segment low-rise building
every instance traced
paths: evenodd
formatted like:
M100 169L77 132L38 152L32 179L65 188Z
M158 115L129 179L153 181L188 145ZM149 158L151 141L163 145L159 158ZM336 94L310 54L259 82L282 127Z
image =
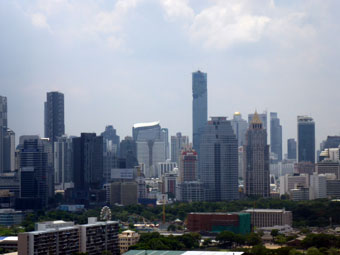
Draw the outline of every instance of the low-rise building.
M240 234L245 234L250 233L251 229L250 220L250 213L189 213L187 217L187 227L190 232L214 232L229 231Z
M122 254L128 251L129 247L136 244L139 240L140 236L137 232L129 230L125 230L127 231L124 231L118 236L119 240L120 253Z
M251 216L251 221L252 227L259 228L267 227L280 226L289 225L287 226L292 226L292 212L290 211L285 211L285 209L248 209L243 212L250 214Z
M0 209L0 225L3 226L7 226L20 225L22 222L24 217L24 213L21 211L16 211L13 209Z

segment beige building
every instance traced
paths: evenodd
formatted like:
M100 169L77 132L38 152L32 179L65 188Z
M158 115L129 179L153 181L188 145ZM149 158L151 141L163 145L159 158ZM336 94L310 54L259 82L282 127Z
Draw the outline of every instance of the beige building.
M251 223L253 228L273 227L274 226L283 226L285 225L292 226L292 212L290 211L285 211L285 209L250 209L243 211L250 214L251 214Z
M120 234L119 235L119 239L120 253L122 254L128 251L129 247L136 244L139 241L140 235L134 231L128 230L126 231L125 231Z

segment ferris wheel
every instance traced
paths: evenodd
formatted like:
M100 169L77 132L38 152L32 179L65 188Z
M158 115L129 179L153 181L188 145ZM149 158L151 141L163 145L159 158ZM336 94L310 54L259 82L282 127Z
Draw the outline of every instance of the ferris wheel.
M100 219L104 221L108 221L111 220L112 216L110 208L108 206L104 206L101 210L100 215Z

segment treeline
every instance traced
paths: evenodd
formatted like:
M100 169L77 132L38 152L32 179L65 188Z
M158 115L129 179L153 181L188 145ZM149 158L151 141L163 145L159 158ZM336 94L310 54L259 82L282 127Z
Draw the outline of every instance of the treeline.
M293 223L294 227L322 227L327 226L331 223L335 225L340 225L340 202L334 202L327 200L319 200L295 202L290 200L270 199L264 199L252 200L243 200L219 202L204 202L182 203L176 203L166 206L166 220L169 222L178 218L184 221L188 213L193 212L238 212L252 207L259 208L281 209L282 208L293 212ZM86 223L88 217L99 217L100 212L100 208L75 213L56 210L44 211L40 211L28 214L22 225L25 231L33 231L35 222L57 220L73 221L77 224L82 224ZM143 222L143 220L156 223L162 220L162 206L151 207L142 205L132 205L128 206L111 206L113 220L118 220L129 223ZM13 232L17 231L15 228Z

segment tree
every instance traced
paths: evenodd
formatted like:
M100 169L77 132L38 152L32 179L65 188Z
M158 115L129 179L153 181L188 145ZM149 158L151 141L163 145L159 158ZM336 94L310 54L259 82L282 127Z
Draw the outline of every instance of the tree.
M306 254L309 255L324 255L315 247L311 247L307 250Z
M233 232L229 231L224 231L220 233L216 236L216 241L218 241L221 247L231 247L234 242L235 242L236 238L235 234Z
M258 234L254 233L251 233L247 235L246 238L246 243L249 245L253 246L262 244L262 242L261 238Z
M176 226L172 224L168 226L167 230L171 232L175 232L176 230Z
M256 255L267 255L269 253L267 249L262 245L255 245L251 250L251 254Z
M273 229L271 232L271 236L274 237L278 235L279 234L279 230L277 229Z

